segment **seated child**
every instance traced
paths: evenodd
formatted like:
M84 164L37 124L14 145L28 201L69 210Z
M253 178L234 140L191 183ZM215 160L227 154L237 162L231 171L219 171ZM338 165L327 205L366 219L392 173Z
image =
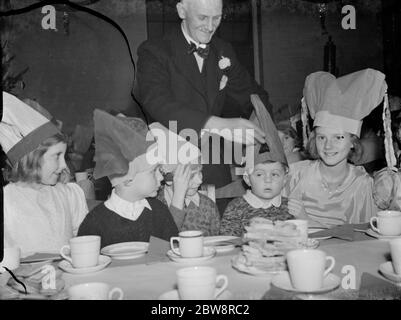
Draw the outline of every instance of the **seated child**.
M255 109L254 120L257 125L265 132L265 137L266 143L247 147L245 166L245 171L243 177L244 181L251 188L244 193L241 191L240 180L235 181L230 185L224 187L219 190L219 194L229 197L235 196L236 198L229 203L223 215L220 228L220 234L225 235L242 236L251 219L255 217L261 217L273 220L286 220L298 218L305 219L303 212L301 203L293 203L287 198L280 196L286 182L288 170L288 165L284 150L275 126L269 114L263 106L259 104L254 104Z
M246 183L250 188L242 197L238 197L232 200L228 205L223 215L221 223L220 232L223 235L242 236L245 230L245 226L249 225L250 220L255 217L262 217L273 221L278 220L284 220L295 219L294 215L289 213L288 199L281 196L281 192L286 182L288 167L286 164L276 161L265 161L255 165L253 169L248 169L243 178Z
M204 236L211 236L219 234L220 220L220 216L216 204L208 197L197 191L202 183L202 164L193 164L183 165L179 164L174 171L173 176L173 181L167 181L165 185L160 191L158 197L161 201L167 205L175 218L179 231L192 230L202 230ZM177 220L175 213L176 208L183 210L185 214L182 219Z
M4 188L4 247L20 247L22 256L27 256L36 252L50 252L59 251L62 246L68 244L69 239L77 235L78 228L88 211L83 190L76 183L68 183L69 173L65 160L66 144L66 138L52 122L47 118L48 112L40 113L11 94L3 92L3 116L0 125L0 143L8 159L8 164L5 170L5 178L9 182Z
M78 235L101 235L101 247L120 242L141 241L148 242L151 236L154 236L169 241L171 237L177 235L178 231L174 221L167 207L161 202L155 198L163 178L159 170L160 165L150 163L147 158L147 152L158 144L153 141L146 140L148 129L146 125L140 118L127 118L120 116L114 116L99 110L94 110L95 136L95 165L94 175L96 179L106 176L110 179L113 189L110 198L90 211L85 219L79 227Z

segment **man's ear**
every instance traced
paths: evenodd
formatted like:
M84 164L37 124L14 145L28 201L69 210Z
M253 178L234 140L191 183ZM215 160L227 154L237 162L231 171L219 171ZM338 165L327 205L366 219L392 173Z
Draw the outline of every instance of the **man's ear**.
M243 177L243 179L245 182L250 188L251 185L250 184L249 175L248 174L244 174Z
M185 19L186 17L186 4L183 3L183 0L182 0L178 2L176 6L178 14L181 19Z

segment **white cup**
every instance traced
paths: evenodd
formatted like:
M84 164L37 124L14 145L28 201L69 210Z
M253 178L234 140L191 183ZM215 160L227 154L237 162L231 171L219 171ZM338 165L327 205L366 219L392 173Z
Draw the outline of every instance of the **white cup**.
M298 231L299 229L301 241L305 243L307 242L308 236L308 222L307 220L299 219L292 219L294 220L289 220L286 222L295 224Z
M178 290L180 298L184 300L212 300L217 298L228 286L228 279L226 275L218 275L215 268L207 266L190 267L177 270L176 275L177 273Z
M87 283L75 285L68 289L69 299L72 300L122 300L124 295L122 289L115 287L112 290L108 284L99 282L93 282L91 283ZM117 294L115 299L112 298L115 293Z
M390 247L392 262L393 267L396 274L401 275L401 238L397 238L390 241Z
M385 236L396 236L401 235L401 211L384 210L377 213L377 217L371 217L370 222L371 228L375 231ZM377 227L373 224L376 220Z
M21 251L19 247L7 247L9 248L4 248L3 255L3 259L0 263L0 273L3 273L7 271L2 267L6 267L10 270L13 270L19 267L20 263L20 261Z
M101 236L78 236L80 237L75 237L69 240L69 245L65 245L60 249L60 253L62 257L71 263L74 268L83 268L92 267L98 265L98 263L100 252ZM70 256L67 256L64 252L65 249L69 249L70 253Z
M171 250L176 254L184 258L190 258L199 257L203 256L203 231L193 230L191 231L183 231L179 233L179 237L171 237L170 242ZM179 250L173 246L175 241L179 242Z
M288 252L286 256L290 276L293 287L298 290L304 292L312 292L322 288L324 279L331 271L334 267L335 263L334 257L328 256L327 257L324 251L313 249L296 249ZM326 268L326 261L331 260L330 266Z

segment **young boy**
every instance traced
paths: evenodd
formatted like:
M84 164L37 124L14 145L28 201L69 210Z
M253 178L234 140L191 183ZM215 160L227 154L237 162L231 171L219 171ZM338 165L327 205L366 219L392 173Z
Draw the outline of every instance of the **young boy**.
M96 164L94 174L96 179L106 176L110 179L113 189L109 199L96 207L90 212L80 226L78 235L101 235L101 247L116 243L135 241L149 241L151 235L169 241L171 237L177 235L178 231L175 223L167 207L155 198L163 178L159 170L159 164L150 164L146 154L156 146L155 142L146 140L148 129L146 125L141 119L135 118L116 117L99 110L95 110L94 115L96 149L95 154Z
M242 236L251 219L255 217L262 217L272 220L286 220L300 218L300 207L289 203L288 199L280 196L286 182L288 170L287 160L276 129L269 115L266 110L255 105L256 111L256 120L260 126L266 133L266 144L254 146L254 152L247 152L245 171L243 178L245 182L250 188L245 194L232 200L228 205L223 215L220 228L220 234L225 235ZM238 195L240 190L238 180L231 185L225 188L225 194Z

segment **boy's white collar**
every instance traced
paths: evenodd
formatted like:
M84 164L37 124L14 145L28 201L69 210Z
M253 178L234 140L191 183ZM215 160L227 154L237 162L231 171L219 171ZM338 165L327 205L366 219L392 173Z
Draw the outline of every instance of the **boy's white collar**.
M279 207L281 206L281 195L279 195L270 200L265 200L261 199L255 195L253 194L251 190L247 190L247 191L243 196L243 197L248 203L248 204L257 209L260 208L266 209L272 207L270 206Z
M115 193L115 189L113 189L110 198L104 203L106 207L110 210L115 212L119 215L130 220L135 221L139 218L146 206L151 211L152 209L149 203L146 199L142 199L134 202L130 202L120 197Z

